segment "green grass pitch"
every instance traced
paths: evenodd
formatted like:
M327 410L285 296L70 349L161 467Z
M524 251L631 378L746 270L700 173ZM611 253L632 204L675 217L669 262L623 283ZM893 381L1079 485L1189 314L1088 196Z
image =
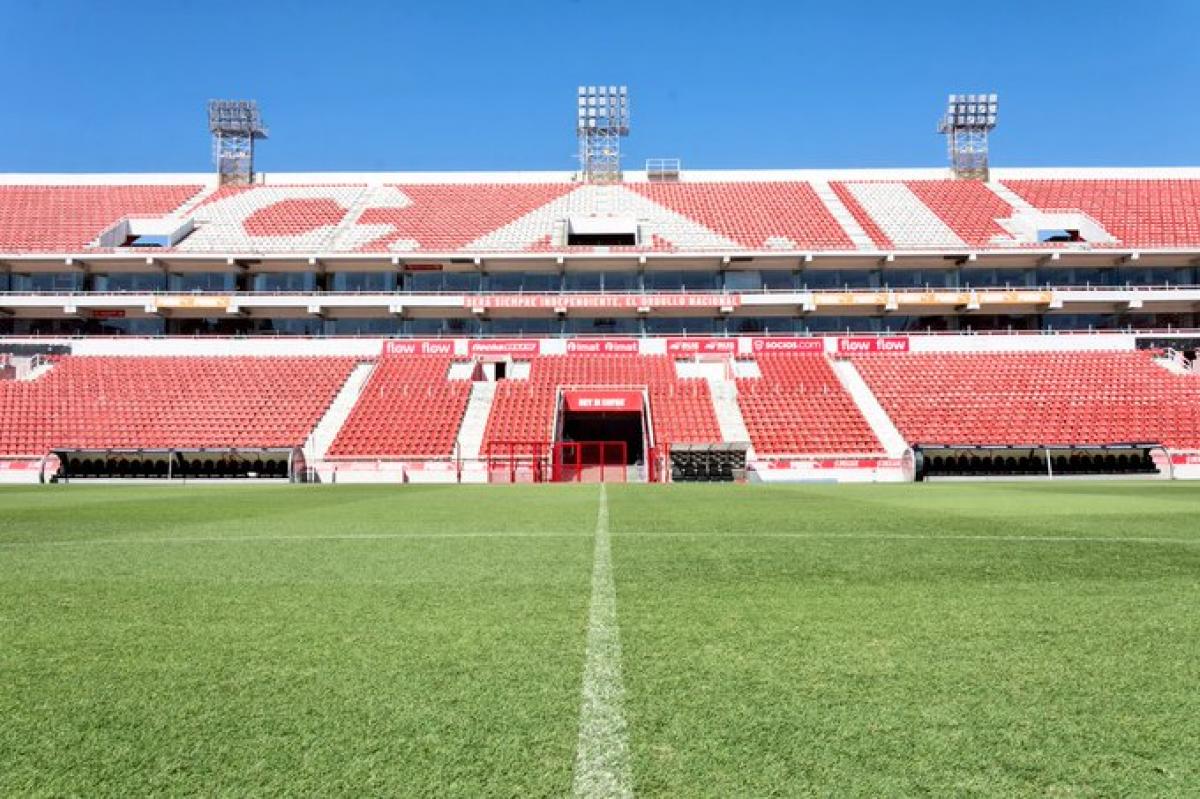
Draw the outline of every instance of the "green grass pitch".
M261 486L77 486L0 488L0 795L305 795L563 796L572 793L600 493L598 486ZM1151 483L855 486L608 486L607 501L631 784L639 796L1200 796L1200 485Z

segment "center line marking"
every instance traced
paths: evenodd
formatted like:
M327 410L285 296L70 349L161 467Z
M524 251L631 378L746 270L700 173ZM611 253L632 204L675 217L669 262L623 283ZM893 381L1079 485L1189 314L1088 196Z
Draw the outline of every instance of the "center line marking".
M621 648L616 610L615 585L613 581L606 487L601 483L595 538L591 596L578 739L573 778L573 795L580 798L633 796L627 727L624 715L624 688L621 671Z

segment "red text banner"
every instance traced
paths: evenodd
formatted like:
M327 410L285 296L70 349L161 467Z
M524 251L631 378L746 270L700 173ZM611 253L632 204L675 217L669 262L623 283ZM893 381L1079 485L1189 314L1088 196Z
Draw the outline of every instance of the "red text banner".
M842 354L865 353L907 353L910 345L908 337L850 337L838 339L837 351Z
M540 354L540 339L481 339L468 342L468 355L482 355L513 356L519 355L534 356Z
M818 469L885 469L898 468L902 465L900 459L829 459L815 458L804 460L776 460L760 462L757 468L771 470Z
M639 350L639 342L635 339L569 339L566 343L566 350L568 354L637 354Z
M668 338L666 342L667 353L673 355L718 354L736 354L737 348L737 340L732 338Z
M580 412L638 412L642 410L642 393L634 390L570 390L562 392L566 410Z
M404 340L386 340L383 345L383 355L388 356L441 355L453 355L455 351L455 344L453 340L443 339L403 339Z
M824 342L821 338L771 337L763 337L751 339L752 352L757 353L770 353L774 352L789 353L824 353Z
M495 294L491 295L471 295L464 298L464 307L470 308L507 309L635 309L640 307L661 308L704 308L739 307L740 295L714 294Z

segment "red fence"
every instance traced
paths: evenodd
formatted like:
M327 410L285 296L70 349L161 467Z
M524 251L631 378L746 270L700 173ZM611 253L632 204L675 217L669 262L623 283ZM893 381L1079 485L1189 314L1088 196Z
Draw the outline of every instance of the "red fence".
M554 445L551 480L555 482L624 482L628 481L627 444L623 441L601 441L597 442L561 442Z
M490 443L486 455L488 483L536 483L545 482L549 475L551 445L546 442L514 441L500 441Z

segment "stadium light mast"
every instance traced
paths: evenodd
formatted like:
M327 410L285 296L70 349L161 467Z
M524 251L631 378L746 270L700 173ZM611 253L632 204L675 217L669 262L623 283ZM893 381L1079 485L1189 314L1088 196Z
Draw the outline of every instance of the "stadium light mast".
M997 125L998 94L949 94L947 109L938 126L938 132L947 136L948 150L952 169L956 178L987 181L989 176L988 135Z
M218 171L220 185L252 183L254 174L253 161L255 140L267 138L268 133L263 124L257 100L210 100L207 105L209 129L213 138L213 158Z
M577 132L581 175L583 180L590 183L615 183L621 180L620 155L620 140L629 134L629 108L627 86L578 86L577 97Z

